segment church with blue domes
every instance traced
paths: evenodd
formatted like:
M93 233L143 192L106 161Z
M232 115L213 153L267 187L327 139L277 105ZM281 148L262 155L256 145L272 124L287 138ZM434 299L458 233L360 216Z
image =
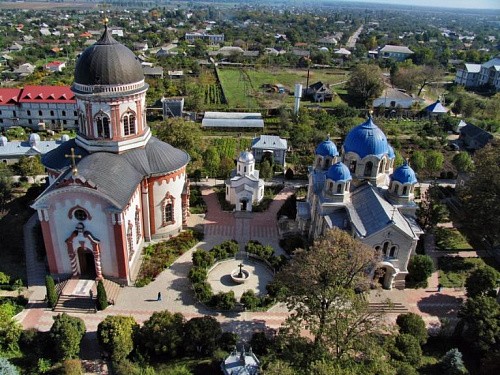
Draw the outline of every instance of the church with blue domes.
M381 252L383 258L375 274L378 282L386 289L396 288L403 289L408 272L407 268L410 257L414 254L419 237L423 233L415 219L417 206L414 201L414 190L417 180L415 173L406 161L402 166L394 168L395 153L381 129L370 119L352 129L347 135L340 152L334 142L328 138L316 147L314 165L309 168L309 185L306 201L297 203L297 218L299 230L313 240L322 235L329 229L336 227L350 232L355 238Z

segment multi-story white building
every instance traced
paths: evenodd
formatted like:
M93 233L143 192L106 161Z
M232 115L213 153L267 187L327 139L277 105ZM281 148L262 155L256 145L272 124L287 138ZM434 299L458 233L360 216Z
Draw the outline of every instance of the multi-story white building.
M38 130L41 124L47 128L63 128L70 129L78 127L78 115L75 98L73 93L68 86L27 86L22 89L0 88L0 127L5 128L12 126L20 126L33 128Z
M464 64L464 66L458 69L455 78L455 83L470 88L485 86L492 86L496 91L500 91L500 56L498 56L482 64Z
M211 45L215 45L224 43L224 34L210 34L203 32L193 32L191 33L186 33L185 36L185 40L189 43L194 43L195 40L199 39L206 40Z

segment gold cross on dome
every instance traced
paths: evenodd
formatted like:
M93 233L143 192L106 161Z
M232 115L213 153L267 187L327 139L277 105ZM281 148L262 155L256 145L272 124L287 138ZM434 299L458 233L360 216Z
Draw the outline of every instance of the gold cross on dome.
M78 171L76 165L76 159L80 159L83 157L80 155L76 155L74 151L74 148L71 148L71 154L64 154L65 158L71 158L72 170L73 175L76 175Z

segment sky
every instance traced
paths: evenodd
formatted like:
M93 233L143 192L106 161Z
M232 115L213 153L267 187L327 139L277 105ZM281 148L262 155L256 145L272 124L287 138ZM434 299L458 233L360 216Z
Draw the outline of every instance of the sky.
M366 3L382 3L395 4L419 6L425 6L457 8L480 9L496 9L500 10L500 0L432 0L364 0L357 0Z

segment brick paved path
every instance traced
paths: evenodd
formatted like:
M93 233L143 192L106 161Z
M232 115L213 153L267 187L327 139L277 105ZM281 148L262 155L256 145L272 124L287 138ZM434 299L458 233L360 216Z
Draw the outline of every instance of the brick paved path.
M208 310L194 300L187 277L194 248L177 259L175 263L161 274L154 282L143 288L124 287L114 305L104 311L93 314L74 314L84 320L90 338L95 336L97 325L108 315L132 315L140 324L148 319L154 311L166 310L182 313L187 319L204 315L211 315L221 322L223 329L235 332L246 342L255 330L278 329L289 314L284 306L276 305L267 312L232 312L223 314ZM229 238L234 238L243 244L249 239L256 239L279 250L277 231L276 214L284 201L293 192L293 188L287 187L279 194L266 212L240 215L221 211L214 192L211 188L202 188L202 194L207 203L208 211L206 215L193 215L189 220L194 224L204 224L205 240L197 246L207 249ZM464 296L464 291L444 288L441 293L437 293L438 278L436 272L429 281L429 287L425 289L397 291L399 290L373 292L369 297L372 302L391 300L402 304L410 311L421 314L429 327L439 327L439 317L455 319L457 311ZM45 287L36 285L30 288L30 306L17 316L24 328L35 328L45 331L50 329L55 313L45 308L43 300L45 293ZM86 350L86 358L90 359L98 355L97 344L94 339L88 339L86 345L95 345ZM394 322L397 314L388 314L387 320ZM162 294L162 301L158 302L155 298L160 290Z

